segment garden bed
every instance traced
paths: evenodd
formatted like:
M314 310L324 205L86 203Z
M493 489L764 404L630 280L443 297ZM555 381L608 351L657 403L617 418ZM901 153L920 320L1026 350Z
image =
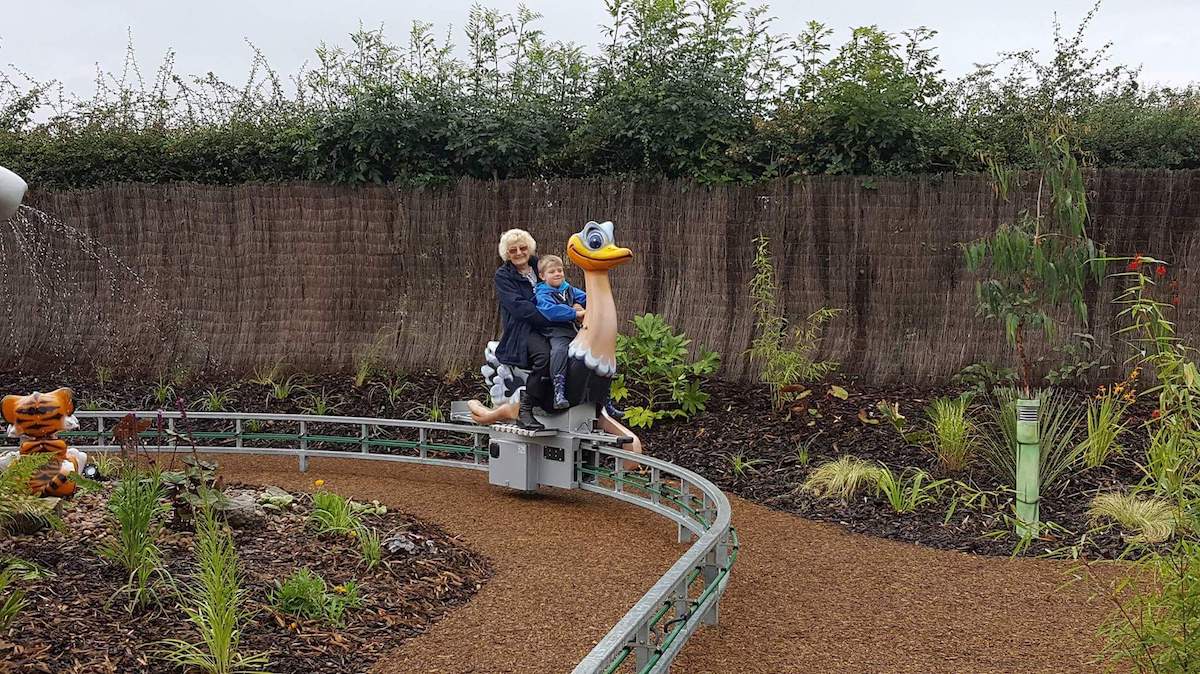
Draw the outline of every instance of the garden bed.
M311 507L307 495L295 495L293 503L281 511L269 513L254 526L234 529L233 538L244 577L248 618L244 620L240 652L268 654L270 672L367 672L379 657L405 640L424 631L448 611L470 599L489 575L487 562L445 532L408 515L392 512L363 517L384 541L381 565L368 570L352 537L314 533L307 520ZM96 553L101 541L110 534L105 505L113 487L111 483L77 497L65 512L66 529L0 539L0 558L9 554L52 573L51 577L20 581L29 603L6 634L0 634L0 672L88 672L178 671L156 655L162 639L197 640L196 632L177 605L180 601L167 581L157 583L157 603L131 610L122 591L127 574ZM304 619L281 612L270 601L272 589L299 568L321 575L333 595L340 596L350 584L356 585L362 607L346 609L341 626L322 619ZM166 530L160 541L165 569L176 585L185 584L194 572L192 530ZM245 493L262 493L259 487L245 487Z
M928 450L909 444L875 410L879 400L897 402L912 427L924 423L924 408L935 397L960 393L954 388L922 389L909 386L867 386L845 381L846 399L824 394L825 387L814 388L819 416L776 414L765 387L711 380L704 389L711 394L706 410L687 421L667 419L639 432L648 453L697 471L732 493L806 518L837 523L855 532L977 554L1011 555L1018 543L1011 533L1012 494L979 464L955 476L938 473L935 457ZM199 377L180 383L129 380L102 384L72 375L32 377L0 376L0 391L26 392L69 384L80 408L133 409L175 408L179 399L192 411L209 409L215 397L224 411L327 414L445 421L450 400L482 396L482 387L473 376L448 377L423 373L367 381L357 387L348 375L299 376L285 398L273 386L227 377ZM938 500L909 513L896 514L883 497L869 492L847 502L813 497L799 488L815 466L846 454L883 464L898 474L909 468L919 468L986 493L989 503L985 508L963 504L963 490L947 483ZM1121 439L1128 449L1099 468L1071 471L1042 501L1042 521L1054 523L1024 554L1039 554L1074 543L1090 528L1086 510L1091 498L1100 492L1135 483L1141 475L1136 463L1144 453L1144 434L1131 432ZM1088 536L1087 553L1111 558L1123 549L1124 540L1112 530ZM1130 409L1134 420L1147 419L1153 407L1139 404ZM748 465L739 474L733 457L739 457ZM193 429L206 428L203 421L191 421Z

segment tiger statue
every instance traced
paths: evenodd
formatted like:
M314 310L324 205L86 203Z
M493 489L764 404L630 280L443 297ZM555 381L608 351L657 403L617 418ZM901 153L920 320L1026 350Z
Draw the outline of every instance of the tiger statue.
M66 441L57 437L57 432L79 428L79 424L74 415L73 392L68 388L60 388L49 393L35 392L27 396L7 395L0 402L0 414L9 423L8 436L22 439L18 451L0 455L0 470L7 468L19 457L40 453L54 454L54 459L32 476L29 483L30 492L35 496L68 497L75 492L77 485L71 478L71 473L81 473L87 462L87 454L67 445Z

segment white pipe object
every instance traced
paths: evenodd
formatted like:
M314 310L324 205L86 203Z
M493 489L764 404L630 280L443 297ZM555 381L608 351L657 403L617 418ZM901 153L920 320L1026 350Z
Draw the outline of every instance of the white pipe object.
M22 201L27 189L27 184L21 177L4 167L0 167L0 222L6 221L15 214Z

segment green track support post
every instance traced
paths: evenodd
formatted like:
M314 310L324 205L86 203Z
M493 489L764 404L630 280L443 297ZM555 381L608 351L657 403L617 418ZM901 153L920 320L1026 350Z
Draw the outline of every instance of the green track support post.
M1016 462L1016 512L1018 520L1016 533L1021 536L1037 537L1039 532L1040 500L1040 486L1039 401L1017 399L1016 404L1016 439L1018 444Z

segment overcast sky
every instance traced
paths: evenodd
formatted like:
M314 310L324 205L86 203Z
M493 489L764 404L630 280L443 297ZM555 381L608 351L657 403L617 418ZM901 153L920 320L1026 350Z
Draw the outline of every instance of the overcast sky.
M440 35L451 27L456 44L463 43L461 30L472 0L440 0L433 2L342 0L121 0L2 0L3 19L0 23L0 67L15 66L40 80L58 79L72 92L90 94L96 66L120 72L130 30L143 72L149 79L169 47L176 51L176 72L195 76L211 71L227 81L243 82L251 55L246 39L262 48L270 63L282 76L296 73L321 41L347 45L347 35L361 24L368 28L383 27L393 42L402 42L414 18L433 23ZM991 61L999 51L1032 48L1050 50L1054 12L1070 33L1092 5L1091 0L1008 0L1000 3L973 0L777 2L769 7L776 20L773 32L797 33L812 18L836 28L835 46L845 39L850 27L873 24L892 32L923 25L939 31L935 43L947 73L957 76L970 70L973 63ZM1183 84L1199 79L1196 63L1200 63L1200 2L1189 0L1106 0L1088 35L1093 47L1112 40L1114 61L1143 67L1143 84ZM524 4L545 16L539 24L549 39L580 43L593 51L601 39L600 25L608 22L603 0L529 0ZM517 0L495 0L481 4L505 11L514 11Z

